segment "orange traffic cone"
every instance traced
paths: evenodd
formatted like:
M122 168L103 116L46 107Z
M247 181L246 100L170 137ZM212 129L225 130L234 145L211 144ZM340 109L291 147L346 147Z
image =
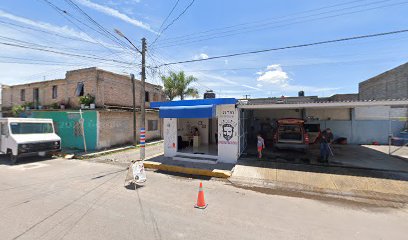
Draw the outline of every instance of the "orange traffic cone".
M195 206L195 208L205 209L206 208L208 204L205 203L204 197L204 193L203 189L202 182L200 182L200 186L199 189L197 202Z

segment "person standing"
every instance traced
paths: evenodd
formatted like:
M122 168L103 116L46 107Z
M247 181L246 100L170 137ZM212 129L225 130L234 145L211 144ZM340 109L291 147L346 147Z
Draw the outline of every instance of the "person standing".
M258 133L257 136L257 143L258 157L259 159L262 158L262 151L265 147L264 139L260 136L262 135Z
M320 160L326 162L330 161L329 160L329 157L331 153L330 146L333 140L333 134L330 128L327 128L322 132L320 142Z

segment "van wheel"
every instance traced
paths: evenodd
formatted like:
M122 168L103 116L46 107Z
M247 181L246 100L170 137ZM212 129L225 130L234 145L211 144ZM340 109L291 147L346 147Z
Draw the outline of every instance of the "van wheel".
M10 159L10 163L13 165L17 163L18 159L18 156L13 155L11 150L8 150L7 152L7 156L8 155Z

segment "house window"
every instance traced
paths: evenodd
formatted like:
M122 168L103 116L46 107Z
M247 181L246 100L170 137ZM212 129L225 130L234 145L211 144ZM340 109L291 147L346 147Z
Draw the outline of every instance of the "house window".
M38 88L34 88L33 91L33 102L37 104L38 104L39 100L39 90Z
M20 92L20 99L21 101L25 101L25 89L21 89Z
M145 100L146 102L150 102L149 96L149 92L147 90L145 93Z
M148 131L157 131L158 129L158 120L148 120Z
M52 86L52 99L56 99L58 96L58 88L55 84L55 86Z
M83 82L79 82L78 81L76 90L75 95L78 96L84 96L84 84Z

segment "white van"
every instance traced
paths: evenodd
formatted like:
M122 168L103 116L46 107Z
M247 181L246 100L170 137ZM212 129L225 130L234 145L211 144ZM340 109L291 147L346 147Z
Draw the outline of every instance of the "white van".
M61 138L55 133L54 128L53 121L50 119L22 118L0 118L0 153L10 155L11 163L15 164L20 156L37 154L43 156L49 152L61 150Z

